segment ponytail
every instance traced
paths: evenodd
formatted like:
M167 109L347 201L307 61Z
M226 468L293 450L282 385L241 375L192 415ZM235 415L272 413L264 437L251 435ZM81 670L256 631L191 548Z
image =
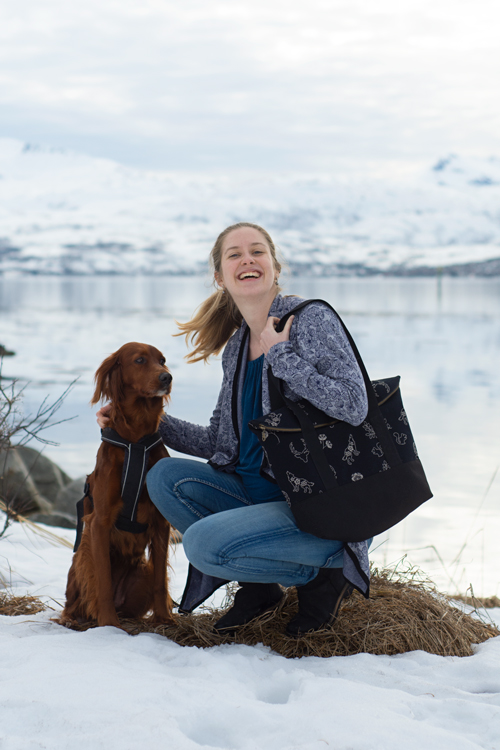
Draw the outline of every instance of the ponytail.
M242 315L229 294L218 289L199 306L191 320L186 323L176 323L181 331L174 335L178 336L185 335L186 344L196 347L185 357L190 364L202 360L207 362L210 356L219 354L235 330L241 326L242 320Z

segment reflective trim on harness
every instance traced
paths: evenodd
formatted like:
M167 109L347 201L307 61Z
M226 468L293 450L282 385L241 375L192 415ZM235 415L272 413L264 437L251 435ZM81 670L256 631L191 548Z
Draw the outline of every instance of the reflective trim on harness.
M110 428L106 428L101 431L101 439L105 442L118 446L124 449L126 453L122 471L121 494L123 502L123 508L115 523L117 529L134 533L142 533L148 528L148 524L137 523L137 509L139 498L145 483L149 453L151 449L162 442L159 432L144 436L139 442L133 443L120 436L116 431ZM84 496L77 504L77 531L74 552L78 549L81 539L83 528L83 519L85 498L88 497L93 507L93 500L88 482L85 483Z

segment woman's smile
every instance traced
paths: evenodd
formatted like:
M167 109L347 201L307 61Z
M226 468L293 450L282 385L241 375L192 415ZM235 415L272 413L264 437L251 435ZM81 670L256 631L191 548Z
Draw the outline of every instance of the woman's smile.
M243 271L238 277L239 281L244 280L252 279L256 278L257 279L261 277L262 275L259 271L253 270L251 271Z
M277 275L270 249L261 233L252 227L244 227L230 232L225 240L222 252L221 265L221 273L216 275L216 280L236 301L242 294L246 296L247 291L252 290L251 294L271 294L273 299L275 295L275 279Z

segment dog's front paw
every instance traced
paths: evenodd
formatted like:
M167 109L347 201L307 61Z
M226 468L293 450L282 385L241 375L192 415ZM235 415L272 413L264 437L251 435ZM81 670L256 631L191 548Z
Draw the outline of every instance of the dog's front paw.
M97 622L99 627L112 626L123 630L124 629L121 625L116 614L109 614L107 615L98 615Z
M151 620L151 622L156 625L165 624L171 624L174 622L174 618L172 614L165 608L154 611Z

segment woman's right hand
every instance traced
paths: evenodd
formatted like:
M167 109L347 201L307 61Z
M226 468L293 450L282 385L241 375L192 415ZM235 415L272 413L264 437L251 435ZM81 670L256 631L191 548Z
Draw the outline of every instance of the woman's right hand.
M109 423L110 413L112 405L110 402L102 407L97 411L96 416L97 422L100 428L103 429L107 427Z

